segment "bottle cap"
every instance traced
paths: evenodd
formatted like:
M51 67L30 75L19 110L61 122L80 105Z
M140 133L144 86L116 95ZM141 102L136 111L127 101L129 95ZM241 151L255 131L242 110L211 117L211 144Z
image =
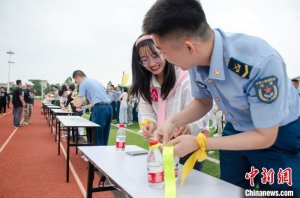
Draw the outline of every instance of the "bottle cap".
M119 126L120 128L124 128L124 124L120 124Z
M159 143L157 142L159 141L154 140L150 140L152 141L149 141L149 145L152 146L153 146Z

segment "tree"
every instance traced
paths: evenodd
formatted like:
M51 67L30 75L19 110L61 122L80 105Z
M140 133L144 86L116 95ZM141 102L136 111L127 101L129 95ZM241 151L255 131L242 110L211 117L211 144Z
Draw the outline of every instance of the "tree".
M48 82L44 80L34 79L33 79L28 80L34 84L34 86L33 87L37 96L42 96L42 81L47 83L43 83L46 84L46 88L44 84L43 88L43 92L46 93L50 91L50 86Z
M34 90L36 95L39 96L41 96L41 85L40 81L42 80L38 80L30 79L29 81L33 83L34 84L33 87Z
M74 84L74 81L73 83L72 77L68 77L65 81L68 86L71 86L69 85Z

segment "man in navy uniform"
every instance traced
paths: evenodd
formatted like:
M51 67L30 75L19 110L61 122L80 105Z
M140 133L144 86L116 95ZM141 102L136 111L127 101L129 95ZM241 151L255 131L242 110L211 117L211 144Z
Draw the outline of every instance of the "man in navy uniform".
M246 173L250 171L252 166L261 171L273 169L278 174L282 170L290 170L292 181L280 183L275 174L275 183L261 182L262 175L258 173L254 184L258 184L260 189L295 189L300 197L300 100L287 75L285 63L280 54L265 41L259 38L243 34L230 34L218 29L211 29L206 20L205 14L198 0L160 0L155 3L147 13L143 22L143 29L145 34L152 34L155 44L167 60L179 66L184 70L189 70L191 78L192 93L195 99L183 110L165 122L155 133L157 138L163 138L163 142L173 144L175 154L181 157L192 151L199 149L199 145L193 136L180 136L169 142L177 128L199 119L209 112L214 100L224 113L227 123L224 129L222 137L212 138L207 138L206 149L221 149L220 155L221 179L245 188L251 188Z

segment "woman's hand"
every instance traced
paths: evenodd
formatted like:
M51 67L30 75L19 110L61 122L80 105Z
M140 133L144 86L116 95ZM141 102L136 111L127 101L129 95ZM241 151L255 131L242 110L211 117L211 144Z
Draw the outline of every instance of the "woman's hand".
M152 124L145 124L144 128L142 129L143 131L143 135L146 140L147 138L147 140L152 138L153 136L153 134L156 129L157 128L155 124L151 123Z

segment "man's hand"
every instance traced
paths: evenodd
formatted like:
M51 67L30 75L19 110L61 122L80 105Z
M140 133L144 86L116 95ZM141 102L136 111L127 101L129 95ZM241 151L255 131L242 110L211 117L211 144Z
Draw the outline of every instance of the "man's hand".
M146 140L147 138L147 140L152 138L153 136L154 131L157 129L156 125L152 123L150 124L146 124L142 130L143 130L143 135Z
M174 145L174 155L179 156L177 157L182 157L194 151L199 149L199 145L195 139L195 136L191 135L182 135L168 142L168 145Z
M166 145L172 137L173 137L176 130L175 126L172 122L171 119L168 119L167 121L163 123L163 125L158 128L154 133L154 139L159 140L157 141L163 142L164 145Z

